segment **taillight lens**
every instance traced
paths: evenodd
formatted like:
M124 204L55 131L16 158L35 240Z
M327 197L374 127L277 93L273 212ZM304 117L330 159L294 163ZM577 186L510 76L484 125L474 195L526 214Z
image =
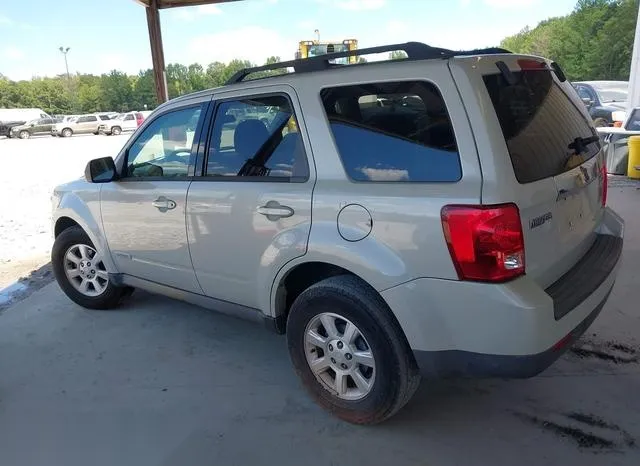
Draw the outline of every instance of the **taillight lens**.
M606 164L603 163L603 165L601 169L602 178L602 182L601 197L602 207L606 206L608 191L608 176L607 171Z
M523 235L518 207L514 204L506 204L491 206L445 206L440 213L445 237L454 264L461 280L496 282L508 281L525 273L525 256Z

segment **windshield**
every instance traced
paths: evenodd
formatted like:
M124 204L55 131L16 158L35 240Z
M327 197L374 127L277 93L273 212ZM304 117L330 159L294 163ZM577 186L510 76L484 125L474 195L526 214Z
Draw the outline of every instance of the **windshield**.
M628 82L613 82L610 82L593 85L594 88L598 94L601 102L626 102L628 98Z

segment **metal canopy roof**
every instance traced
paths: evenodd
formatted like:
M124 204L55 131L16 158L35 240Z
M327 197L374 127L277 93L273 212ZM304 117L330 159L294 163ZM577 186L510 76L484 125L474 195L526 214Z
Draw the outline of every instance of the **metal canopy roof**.
M239 1L237 0L157 0L157 8L162 9L178 7L193 6L210 4L214 4L227 3L233 1ZM149 7L153 0L134 0L138 3L145 6L145 7Z

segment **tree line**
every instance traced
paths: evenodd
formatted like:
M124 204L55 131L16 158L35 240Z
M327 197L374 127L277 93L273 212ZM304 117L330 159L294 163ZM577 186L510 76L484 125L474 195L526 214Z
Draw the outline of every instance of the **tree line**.
M629 76L636 24L640 0L579 0L573 11L569 15L547 19L532 29L526 28L520 32L503 40L501 46L513 52L538 55L552 59L560 65L570 80L628 80Z
M534 54L550 58L559 63L570 80L628 80L637 17L640 0L579 0L573 11L568 15L545 20L533 28L526 28L518 33L503 40L501 46L514 52ZM50 78L37 78L21 81L12 81L0 74L0 108L31 107L41 108L51 114L65 114L152 109L157 106L152 69L141 70L137 75L129 75L117 70L99 76L90 74L61 75ZM205 67L196 63L187 66L180 64L169 64L166 69L169 98L192 92L222 85L238 70L255 65L245 60L233 60L228 63L214 62ZM256 74L260 76L286 72L286 69ZM404 53L391 53L390 59L403 58ZM267 64L280 61L279 57L269 57Z
M0 74L0 108L40 108L53 115L60 114L68 114L91 113L105 111L116 111L123 112L135 110L154 109L157 105L153 73L151 69L141 71L136 75L129 75L117 70L99 76L90 74L59 75L55 77L36 78L20 81L12 81ZM233 60L228 63L214 62L205 67L197 63L187 66L180 64L169 64L166 68L167 85L170 98L193 92L223 85L237 71L255 65L245 60ZM254 73L253 78L269 75L286 73L286 69ZM279 62L281 58L273 56L267 59L266 64Z

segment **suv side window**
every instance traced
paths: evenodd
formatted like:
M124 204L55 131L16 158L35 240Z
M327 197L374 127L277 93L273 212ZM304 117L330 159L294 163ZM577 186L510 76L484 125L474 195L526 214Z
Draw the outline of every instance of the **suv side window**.
M82 116L77 118L76 123L83 123L89 121L88 117L86 116Z
M97 117L92 115L85 117L86 118L85 121L90 122L92 122L97 121Z
M438 89L431 83L420 81L407 82L387 82L328 88L322 90L321 96L336 146L347 174L353 181L368 182L455 182L461 179L462 174L457 144L445 103Z
M205 176L224 179L244 177L268 179L272 181L303 182L308 179L309 170L305 153L292 105L289 99L282 94L238 100L223 101L217 108L212 130L210 134L209 145Z
M128 150L125 176L131 178L153 177L174 178L180 179L188 176L189 166L193 164L195 157L192 150L194 136L197 124L201 114L201 106L194 106L166 113L155 119L138 137Z
M125 121L130 120L134 120L134 116L132 114L128 114L124 119Z

